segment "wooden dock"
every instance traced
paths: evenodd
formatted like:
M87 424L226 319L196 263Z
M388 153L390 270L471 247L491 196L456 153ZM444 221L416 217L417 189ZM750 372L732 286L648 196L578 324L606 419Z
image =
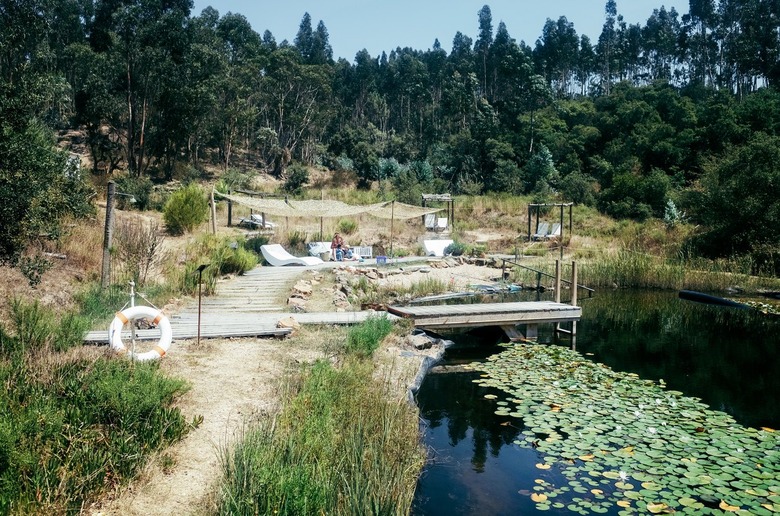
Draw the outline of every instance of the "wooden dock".
M561 323L578 321L582 313L581 307L552 302L512 302L508 303L492 303L428 306L400 307L392 306L387 308L389 313L413 320L416 327L435 330L451 328L494 326L503 327L512 327L522 324L527 325L527 339L535 338L537 325L543 323Z
M287 328L276 328L280 318L293 317L299 324L349 325L361 322L376 312L341 312L301 313L287 312L286 299L294 282L302 276L306 269L301 267L258 267L242 276L232 278L218 284L217 295L202 297L200 338L226 338L241 337L282 336L292 332ZM198 334L198 306L196 300L177 314L166 314L170 322L174 339L195 339ZM108 344L108 323L105 328L87 333L84 338L85 343ZM137 329L136 340L159 340L160 332L156 329ZM126 341L130 339L130 330L125 330L121 338ZM144 303L139 299L138 304Z

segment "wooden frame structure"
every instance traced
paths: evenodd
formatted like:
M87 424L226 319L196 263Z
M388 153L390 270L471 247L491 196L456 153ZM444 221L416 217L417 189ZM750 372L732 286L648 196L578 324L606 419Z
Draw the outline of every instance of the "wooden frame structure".
M454 227L455 216L455 211L454 198L449 194L422 194L421 198L422 200L422 207L427 207L429 202L443 202L447 204L446 210L448 221L448 227ZM424 216L423 218L423 224L424 222Z
M568 207L569 229L570 235L572 232L573 224L572 207L575 203L541 203L537 204L528 204L528 242L532 241L533 234L531 230L532 210L536 216L536 222L535 227L538 228L539 224L539 216L542 207L560 207L560 222L561 232L558 237L562 243L563 242L564 236L564 230L565 226L564 221L564 208ZM560 252L561 260L563 257L563 244L560 247Z

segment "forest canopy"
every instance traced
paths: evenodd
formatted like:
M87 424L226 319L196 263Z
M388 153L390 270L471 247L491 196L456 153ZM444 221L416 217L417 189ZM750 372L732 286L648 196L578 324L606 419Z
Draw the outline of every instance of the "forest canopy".
M495 25L488 4L475 13L476 38L456 32L449 54L436 41L430 49L395 48L376 56L360 50L352 61L334 60L326 25L304 13L294 41L277 42L270 30L258 34L243 15L208 8L194 16L191 0L12 0L0 4L0 83L4 132L0 136L0 187L13 198L27 178L42 177L42 184L76 181L40 130L82 130L96 175L122 170L134 177L165 181L215 163L226 170L240 163L283 177L292 164L355 171L361 187L389 180L399 201L417 203L420 191L472 194L491 192L529 195L536 200L562 199L595 206L615 218L684 218L703 227L694 251L713 256L752 254L777 270L780 171L776 154L780 127L780 3L774 0L690 0L687 15L659 6L643 24L626 24L614 0L606 1L601 34L581 35L565 17L547 20L535 42L516 41L503 21ZM3 203L5 227L0 248L6 260L19 255L19 225L32 234L49 216L84 212L84 207L64 195L51 214L43 214L36 200ZM80 181L76 188L62 186L70 193L83 191Z

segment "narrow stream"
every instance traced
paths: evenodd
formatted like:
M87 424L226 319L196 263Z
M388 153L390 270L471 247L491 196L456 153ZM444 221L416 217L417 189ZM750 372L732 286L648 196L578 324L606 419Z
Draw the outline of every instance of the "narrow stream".
M709 306L681 300L673 293L615 291L582 301L583 317L577 328L576 350L589 359L604 364L617 371L636 373L640 378L666 382L667 387L701 399L712 408L730 414L743 426L780 428L780 319L751 311ZM461 370L457 365L481 360L503 349L492 346L499 336L481 332L476 335L464 334L446 335L458 345L450 350L441 366L433 369L422 385L417 398L423 420L425 443L431 455L431 462L419 481L413 508L414 515L450 514L455 515L514 515L538 512L529 495L540 475L536 465L543 460L543 453L513 443L523 431L522 421L515 423L494 414L494 405L484 400L493 390L473 383L480 373ZM569 338L558 340L548 328L540 332L540 342L567 347L573 346ZM545 472L546 481L566 483L554 470ZM620 509L614 506L607 513L618 514Z

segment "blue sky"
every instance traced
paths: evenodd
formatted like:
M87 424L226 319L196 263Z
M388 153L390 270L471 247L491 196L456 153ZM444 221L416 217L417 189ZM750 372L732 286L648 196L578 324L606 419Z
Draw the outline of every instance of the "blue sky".
M264 0L195 0L192 15L199 15L204 8L211 5L222 15L232 12L244 15L258 34L270 30L278 43L287 38L292 44L305 11L309 13L314 27L322 20L328 30L335 58L343 57L352 62L356 53L364 48L373 56L378 56L383 51L389 52L397 47L411 47L418 50L426 50L432 47L434 40L438 38L443 48L449 52L454 35L459 31L475 40L478 32L478 12L486 3L491 9L494 31L500 21L504 21L511 36L518 41L523 40L533 47L541 32L547 18L556 20L562 15L572 22L578 34L587 34L595 44L603 25L605 0L479 0ZM618 14L622 14L626 22L644 24L654 9L664 6L669 11L673 6L681 16L688 12L688 0L617 0Z

